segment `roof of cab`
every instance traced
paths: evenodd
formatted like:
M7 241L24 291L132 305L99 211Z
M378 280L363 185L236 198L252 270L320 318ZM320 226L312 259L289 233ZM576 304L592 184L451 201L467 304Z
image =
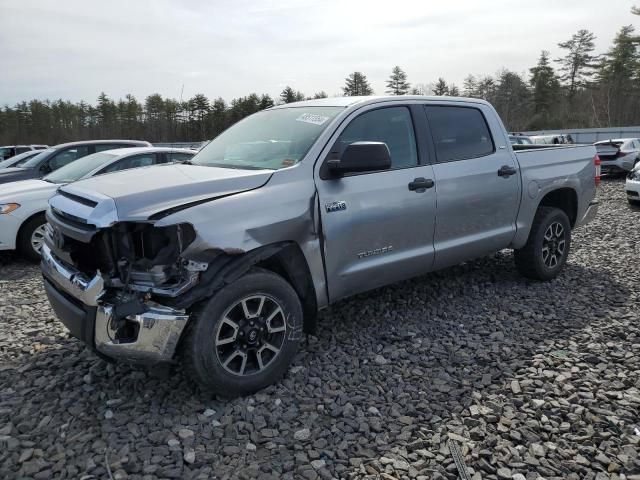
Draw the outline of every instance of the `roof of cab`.
M135 154L144 153L159 153L163 152L186 153L190 153L195 155L196 151L192 149L177 148L165 147L130 147L128 148L116 148L99 152L100 153L107 153L116 156L121 157L130 156Z
M429 101L433 102L438 101L465 102L469 102L487 104L487 102L482 99L461 97L437 96L403 95L405 96L350 96L325 98L288 103L271 107L271 109L308 107L347 107L355 105L361 105L403 100L410 101Z
M150 142L138 140L112 139L105 139L103 140L89 140L73 142L55 145L53 148L57 149L60 148L64 148L74 146L78 146L90 144L102 144L109 143L126 144L130 144L138 146L151 146Z

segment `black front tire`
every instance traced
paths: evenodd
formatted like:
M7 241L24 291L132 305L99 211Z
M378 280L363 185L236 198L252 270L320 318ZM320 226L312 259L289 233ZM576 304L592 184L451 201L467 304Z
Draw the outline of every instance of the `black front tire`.
M528 278L545 281L550 280L558 276L566 261L569 253L571 240L571 227L569 219L564 211L554 207L539 207L534 218L527 242L523 248L514 251L515 264L520 274ZM545 238L551 228L558 231L557 224L562 227L562 239L549 246L549 242ZM555 263L549 259L549 248L554 248L555 244L556 258ZM557 255L558 245L562 241L564 242L561 255ZM543 253L546 247L547 256Z
M297 350L302 333L303 317L301 302L292 286L280 276L268 270L254 268L234 282L217 291L215 295L194 311L182 347L182 353L189 376L205 391L224 397L233 397L250 394L276 382L284 375ZM265 331L254 344L242 343L255 332L243 315L244 307L257 312L259 300L250 307L242 301L256 297L268 299L270 311L255 319L257 326L261 320ZM265 363L264 356L260 354L262 366L257 361L257 351L267 343L280 347L279 352ZM277 307L281 307L282 315L278 314L278 328L267 328L267 318ZM267 330L276 330L284 328L279 339L277 334L268 334ZM233 354L249 356L232 358L230 363L224 364ZM238 339L220 346L220 340L226 342L232 337ZM259 309L267 308L267 300L260 305ZM225 338L220 339L222 330L226 329ZM241 366L244 357L246 366ZM241 310L235 310L239 304ZM228 326L233 322L234 328ZM240 370L247 372L240 374Z
M36 262L40 261L41 257L40 252L35 249L32 243L32 239L34 232L47 223L46 218L44 214L38 214L31 218L20 227L17 239L17 249L23 256L32 261Z

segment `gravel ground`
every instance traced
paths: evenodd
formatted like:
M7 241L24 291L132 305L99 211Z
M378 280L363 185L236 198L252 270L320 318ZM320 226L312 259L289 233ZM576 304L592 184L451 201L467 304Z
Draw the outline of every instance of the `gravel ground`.
M448 446L450 440L458 446L473 479L640 479L640 316L638 286L640 282L640 211L626 205L622 179L605 181L599 193L601 208L598 220L575 233L572 252L563 275L549 283L533 283L517 276L510 251L343 301L321 315L322 331L302 348L285 380L255 395L226 402L201 394L178 368L164 375L129 366L104 363L71 337L54 318L43 293L37 267L5 254L0 262L0 478L147 478L237 478L456 479L456 468Z

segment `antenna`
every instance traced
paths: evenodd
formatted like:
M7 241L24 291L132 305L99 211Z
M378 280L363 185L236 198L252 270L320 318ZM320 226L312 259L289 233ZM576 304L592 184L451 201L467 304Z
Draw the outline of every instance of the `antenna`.
M184 84L182 84L180 99L180 103L182 104L183 100Z

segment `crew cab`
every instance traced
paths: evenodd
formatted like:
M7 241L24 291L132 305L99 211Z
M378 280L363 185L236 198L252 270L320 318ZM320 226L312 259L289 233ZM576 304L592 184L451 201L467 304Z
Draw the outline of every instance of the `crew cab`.
M505 249L514 249L515 266L524 277L547 281L559 275L569 255L572 230L590 221L596 213L597 159L594 146L513 146L500 119L490 103L475 99L412 96L331 98L282 105L251 115L215 138L186 164L154 167L87 179L61 187L49 203L42 267L45 289L55 313L74 335L104 357L122 361L155 364L182 358L188 371L203 388L225 396L248 394L268 385L285 373L303 335L317 330L317 311L346 297Z

